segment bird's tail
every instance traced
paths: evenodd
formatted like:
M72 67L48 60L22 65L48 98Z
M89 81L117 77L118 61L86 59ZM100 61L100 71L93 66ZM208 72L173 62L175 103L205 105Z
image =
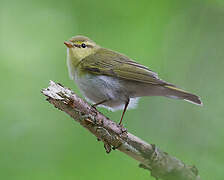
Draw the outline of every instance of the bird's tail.
M201 101L199 96L189 93L183 90L171 85L165 85L166 96L170 98L178 99L182 99L186 101L190 102L197 105L203 105L202 101Z

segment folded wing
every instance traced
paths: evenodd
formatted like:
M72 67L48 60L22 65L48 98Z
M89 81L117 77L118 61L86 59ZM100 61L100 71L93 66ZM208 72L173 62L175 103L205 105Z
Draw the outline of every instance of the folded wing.
M81 66L81 69L88 71L95 74L101 75L105 75L129 80L158 85L173 85L166 82L158 78L158 75L145 66L142 65L134 61L123 55L116 52L105 49L101 48L103 49L99 49L96 53L85 58L80 62L79 66Z

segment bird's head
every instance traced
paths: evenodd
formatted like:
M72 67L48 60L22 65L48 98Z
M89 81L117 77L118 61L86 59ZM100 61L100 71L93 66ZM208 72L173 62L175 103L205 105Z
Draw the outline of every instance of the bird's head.
M90 55L95 53L99 47L96 43L87 37L78 35L80 36L77 36L73 37L67 41L66 41L63 43L67 46L68 52L69 59L70 58L74 60L72 61L78 61L77 63L83 59L84 58Z

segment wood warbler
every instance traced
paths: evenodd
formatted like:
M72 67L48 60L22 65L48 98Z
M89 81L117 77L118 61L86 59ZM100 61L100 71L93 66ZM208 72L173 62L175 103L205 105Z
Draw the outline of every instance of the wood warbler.
M139 97L146 96L163 96L176 99L181 99L199 105L203 105L199 97L193 94L187 92L179 88L172 84L159 79L158 75L147 67L136 62L124 55L114 51L107 49L101 47L87 37L81 36L76 36L63 43L67 46L67 63L70 76L76 83L87 100L95 104L93 106L99 105L112 110L124 109L119 124L121 124L125 113L128 107L133 109L136 105Z

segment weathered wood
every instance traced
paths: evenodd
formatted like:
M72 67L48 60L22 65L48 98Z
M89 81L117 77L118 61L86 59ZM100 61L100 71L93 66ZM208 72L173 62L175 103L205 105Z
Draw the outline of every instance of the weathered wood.
M103 142L107 153L109 153L113 147L113 149L117 149L140 162L139 168L140 167L148 170L152 173L150 174L157 179L168 180L200 180L200 176L198 175L198 171L195 166L190 166L186 165L181 161L176 158L171 156L167 153L162 151L153 144L149 144L137 137L126 131L124 127L120 126L106 117L85 101L80 98L73 92L69 89L62 86L61 84L50 81L50 86L47 88L42 90L42 93L47 96L47 100L57 108L65 112L87 129L99 139Z

